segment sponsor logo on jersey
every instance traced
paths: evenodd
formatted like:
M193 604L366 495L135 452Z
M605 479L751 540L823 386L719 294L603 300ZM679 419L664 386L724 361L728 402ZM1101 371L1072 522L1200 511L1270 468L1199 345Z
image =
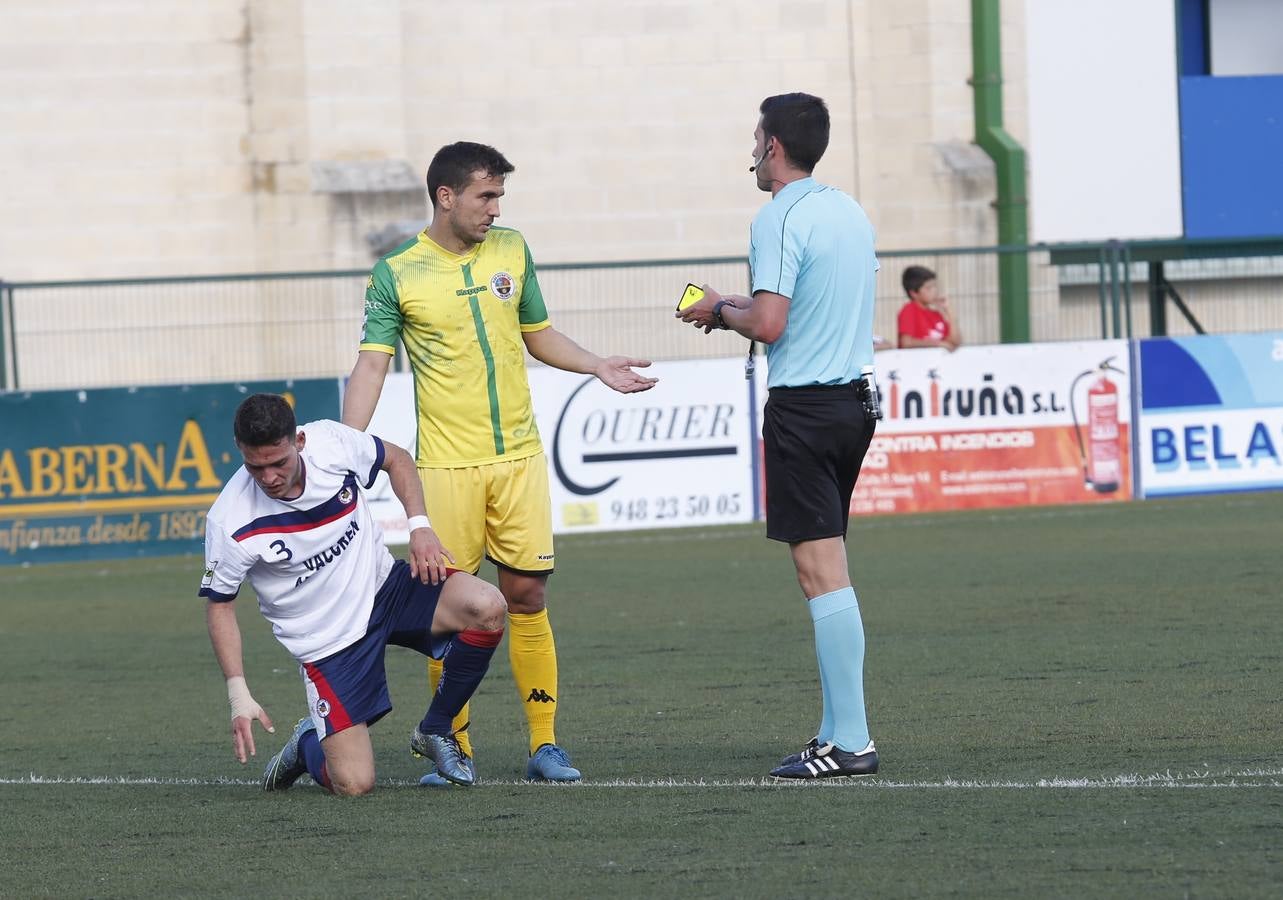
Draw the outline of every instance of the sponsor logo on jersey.
M215 570L219 562L218 560L208 562L202 578L201 585L202 588L207 588L211 586Z
M509 300L513 297L515 290L515 281L509 273L501 271L495 274L490 281L490 289L498 299L505 301Z
M344 533L331 547L316 554L303 562L309 572L316 572L333 562L343 553L354 540L360 529L358 522L353 518ZM295 585L301 584L304 579L300 579Z
M455 290L456 296L463 297L473 296L474 295L485 292L487 288L484 284L472 287Z

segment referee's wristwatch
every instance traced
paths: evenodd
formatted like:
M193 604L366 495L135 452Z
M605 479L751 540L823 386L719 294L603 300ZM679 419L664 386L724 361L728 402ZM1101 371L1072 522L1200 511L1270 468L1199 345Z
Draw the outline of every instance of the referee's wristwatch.
M715 304L712 310L712 315L718 327L723 330L728 330L728 327L722 316L722 308L728 305L734 308L739 308L728 299L722 299Z

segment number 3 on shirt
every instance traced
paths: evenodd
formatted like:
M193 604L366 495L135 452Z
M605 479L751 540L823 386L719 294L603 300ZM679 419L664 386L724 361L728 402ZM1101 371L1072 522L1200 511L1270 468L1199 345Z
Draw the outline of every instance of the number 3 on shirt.
M274 550L286 561L292 560L293 552L287 547L283 541L279 539L270 543L270 548Z

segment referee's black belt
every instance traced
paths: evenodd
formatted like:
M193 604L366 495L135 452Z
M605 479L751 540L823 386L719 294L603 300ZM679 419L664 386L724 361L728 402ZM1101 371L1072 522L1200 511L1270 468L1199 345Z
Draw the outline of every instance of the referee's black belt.
M866 380L863 376L852 381L838 384L824 385L817 384L796 386L780 386L768 388L770 393L780 392L790 396L817 396L847 393L855 393L857 397L862 396Z

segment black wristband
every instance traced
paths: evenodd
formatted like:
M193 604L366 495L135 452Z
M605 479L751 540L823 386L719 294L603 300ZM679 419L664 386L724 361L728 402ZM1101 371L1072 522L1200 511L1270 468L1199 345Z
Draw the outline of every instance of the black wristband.
M733 308L738 308L727 299L722 299L715 304L712 310L713 317L719 328L723 330L729 330L722 316L721 311L724 306L729 305Z

